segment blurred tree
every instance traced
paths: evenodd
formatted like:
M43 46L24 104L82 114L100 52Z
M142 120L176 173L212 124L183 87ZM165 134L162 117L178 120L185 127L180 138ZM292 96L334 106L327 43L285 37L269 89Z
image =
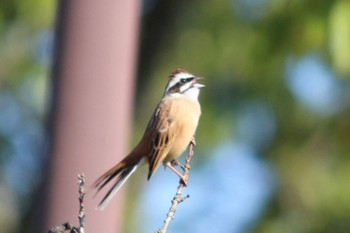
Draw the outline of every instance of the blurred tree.
M257 118L243 129L237 128L242 111L258 101L271 109L271 117L275 118L276 132L272 138L267 134L258 137L265 146L258 148L265 160L269 160L277 172L278 188L265 213L254 223L256 232L347 232L350 227L349 221L350 201L350 187L346 181L350 179L348 166L350 161L349 154L349 80L350 72L348 68L350 51L347 46L350 42L348 22L350 14L348 1L337 0L319 1L314 0L302 1L197 1L175 4L156 1L144 1L154 7L145 13L141 46L140 72L141 80L151 80L137 103L140 109L148 107L150 102L154 102L161 93L158 83L164 83L168 72L176 66L185 68L196 74L205 76L206 87L201 96L203 114L198 132L199 150L209 149L223 140L237 140L238 129L247 134L249 130L260 131L265 127L263 119ZM141 118L136 121L140 127L145 124L145 119ZM156 40L149 40L149 35L153 36ZM155 17L162 15L161 20Z
M21 225L25 225L29 220L34 193L41 179L41 165L43 161L45 152L45 133L44 124L48 74L51 53L52 30L55 1L30 0L28 1L1 1L0 14L0 110L0 193L0 232L20 232Z

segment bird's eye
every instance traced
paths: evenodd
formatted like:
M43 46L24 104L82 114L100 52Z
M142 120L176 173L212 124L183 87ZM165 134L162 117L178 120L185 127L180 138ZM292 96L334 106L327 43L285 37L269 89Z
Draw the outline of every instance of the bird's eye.
M188 81L184 78L182 78L181 80L180 78L180 83L184 84L185 83Z
M180 79L180 83L183 84L184 84L193 80L195 78L191 77L189 78L184 78Z

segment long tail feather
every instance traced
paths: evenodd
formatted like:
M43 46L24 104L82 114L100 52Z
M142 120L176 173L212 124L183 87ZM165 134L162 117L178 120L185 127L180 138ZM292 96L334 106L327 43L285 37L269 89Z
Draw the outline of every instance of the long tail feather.
M102 210L106 207L113 197L134 171L137 169L139 162L136 163L131 165L126 163L122 160L121 162L112 168L100 177L93 185L94 188L97 188L97 192L96 194L107 184L113 179L116 178L115 184L112 187L106 194L101 201L98 206L97 209Z

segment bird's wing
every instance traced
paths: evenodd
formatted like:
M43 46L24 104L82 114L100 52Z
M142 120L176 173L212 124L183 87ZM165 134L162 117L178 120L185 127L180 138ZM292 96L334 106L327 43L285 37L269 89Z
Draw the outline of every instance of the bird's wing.
M171 101L164 100L158 105L156 110L147 128L149 135L147 135L151 137L150 144L151 142L151 147L149 155L149 169L148 180L166 156L171 148L175 137L175 122L173 118L172 120L171 114L171 110L172 106Z

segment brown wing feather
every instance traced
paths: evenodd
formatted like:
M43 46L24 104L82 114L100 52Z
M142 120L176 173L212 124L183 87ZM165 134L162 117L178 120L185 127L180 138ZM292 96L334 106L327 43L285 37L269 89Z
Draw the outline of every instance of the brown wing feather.
M174 130L175 123L171 117L170 112L172 106L170 102L166 103L165 104L166 100L160 103L157 108L153 117L149 124L147 129L150 134L151 139L151 148L149 156L149 169L148 180L154 172L158 167L166 156L171 148L175 137Z

